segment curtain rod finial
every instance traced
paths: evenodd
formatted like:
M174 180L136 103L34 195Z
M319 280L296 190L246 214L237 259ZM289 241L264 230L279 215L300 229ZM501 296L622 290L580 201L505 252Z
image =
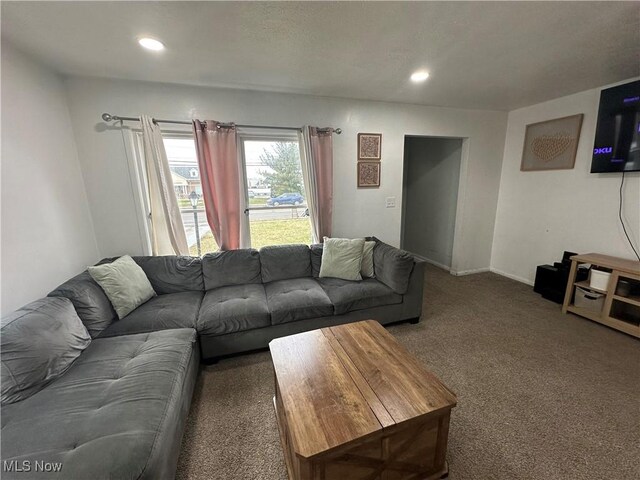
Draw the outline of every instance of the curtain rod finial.
M334 130L336 134L340 135L342 133L342 129L341 128L337 128Z
M101 117L105 122L110 122L110 121L115 119L112 115L107 113L103 113Z

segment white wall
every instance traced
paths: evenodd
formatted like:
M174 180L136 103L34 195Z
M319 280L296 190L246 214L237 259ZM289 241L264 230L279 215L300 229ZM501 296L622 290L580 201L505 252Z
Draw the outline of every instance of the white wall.
M560 259L564 250L582 253L596 252L629 258L636 258L626 240L618 219L618 195L622 174L589 174L599 100L600 89L594 89L509 112L491 263L492 270L529 283L534 282L536 265L551 263ZM571 170L528 172L520 172L520 165L526 124L580 113L585 114L578 148L575 168ZM628 231L637 247L640 237L640 173L628 173L625 180L624 197L625 206L624 215Z
M462 220L460 271L489 267L506 122L506 112L463 110L332 98L183 86L115 80L71 77L67 82L71 114L101 255L136 254L143 252L122 138L119 129L105 129L99 116L104 112L135 117L143 113L166 119L213 119L248 124L299 126L304 124L341 127L344 134L334 137L334 236L361 236L373 234L394 245L399 245L400 238L403 150L405 135L469 137L468 167L465 171L465 197ZM377 189L356 189L356 141L358 132L383 132L381 188ZM398 207L385 209L385 199L395 195Z
M451 267L459 180L461 163L462 139L410 137L405 140L405 161L404 165L405 187L402 248L420 255L432 263L448 269Z
M2 40L2 125L1 212L1 310L3 314L45 295L56 286L98 259L98 253L63 86L61 79L14 49Z

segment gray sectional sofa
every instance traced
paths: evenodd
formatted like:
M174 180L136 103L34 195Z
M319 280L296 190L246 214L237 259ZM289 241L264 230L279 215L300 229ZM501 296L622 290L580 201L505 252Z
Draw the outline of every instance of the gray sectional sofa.
M23 354L24 340L12 341L7 329L25 331L19 322L63 322L72 315L83 323L88 333L84 348L64 371L59 372L26 398L5 400L3 391L2 422L2 463L13 462L9 472L5 466L2 478L30 478L14 468L24 464L33 469L37 462L62 462L61 472L38 473L38 478L172 478L175 473L182 435L201 358L209 362L223 356L267 347L273 338L331 325L372 318L383 324L420 319L422 303L424 264L407 253L374 239L374 277L355 282L319 277L323 246L290 245L221 252L198 257L133 257L148 277L157 295L122 319L118 319L107 297L86 271L60 285L46 297L2 319L2 369L3 383L30 353ZM69 335L73 343L81 342L78 334Z

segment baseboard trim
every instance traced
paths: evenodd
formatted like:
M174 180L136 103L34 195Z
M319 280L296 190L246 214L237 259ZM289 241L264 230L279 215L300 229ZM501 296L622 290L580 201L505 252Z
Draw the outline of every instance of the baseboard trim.
M535 285L532 281L494 268L480 268L476 269L457 271L458 272L448 269L452 275L458 276L462 276L489 272L494 273L530 286ZM428 263L432 263L438 266L440 266L436 264L426 259L425 259Z
M492 268L490 268L490 271L497 274L522 283L532 286L535 284L531 281L522 277L505 272L498 269Z
M463 270L459 271L455 271L451 270L450 274L457 276L472 275L470 274L485 273L490 271L490 269L488 268L479 268L477 269Z
M445 265L429 259L424 257L419 257L423 260L428 263L444 270L448 272L451 272L451 268L450 267Z
M425 262L435 266L444 270L448 272L451 272L451 267L432 260L428 258L427 258L422 255L409 251L409 253L415 257Z

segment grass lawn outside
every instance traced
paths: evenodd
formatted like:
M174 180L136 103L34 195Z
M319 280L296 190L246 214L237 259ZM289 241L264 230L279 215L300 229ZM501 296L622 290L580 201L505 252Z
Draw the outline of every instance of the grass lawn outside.
M258 249L266 245L295 244L309 244L311 241L311 230L309 218L299 218L297 219L267 220L253 221L250 222L251 239L252 247ZM202 254L218 251L218 247L211 232L209 232L201 238L201 246ZM197 245L190 246L190 254L197 257Z

